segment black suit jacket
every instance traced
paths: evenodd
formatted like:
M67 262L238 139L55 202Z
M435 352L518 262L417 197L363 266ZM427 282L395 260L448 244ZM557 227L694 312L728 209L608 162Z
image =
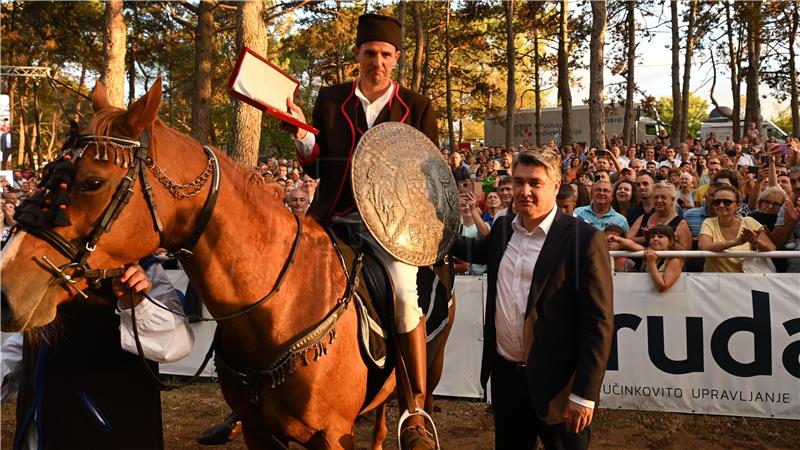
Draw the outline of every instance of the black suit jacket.
M355 81L321 88L313 110L313 126L320 130L316 138L316 143L312 156L305 158L298 154L298 159L310 176L322 179L316 191L316 196L307 214L320 219L326 219L333 215L339 215L354 211L354 201L352 195L350 180L350 166L353 153L360 138L368 129L364 112L359 99L354 93ZM379 114L374 125L390 121L403 122L420 130L438 146L438 135L436 119L433 106L427 98L396 84L395 94Z
M536 263L529 293L525 319L524 342L528 349L526 372L531 400L537 415L549 424L559 423L571 392L587 400L598 401L613 336L613 289L609 256L604 234L585 223L558 210ZM515 216L503 216L495 220L489 236L483 239L460 238L452 252L457 257L474 263L488 264L488 287L485 319L481 382L486 385L497 358L495 322L498 270L513 230L511 223Z

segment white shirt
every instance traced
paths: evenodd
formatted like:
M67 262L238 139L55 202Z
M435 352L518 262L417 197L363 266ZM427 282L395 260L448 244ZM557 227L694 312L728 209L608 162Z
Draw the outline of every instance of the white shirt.
M377 99L371 102L367 98L360 89L360 79L356 81L355 95L360 101L364 111L368 129L374 125L375 121L382 110L388 103L394 94L395 84L391 83L388 89ZM295 146L298 152L305 158L309 157L312 153L315 143L315 135L312 133L308 133L300 140L295 140Z
M534 230L529 233L523 226L521 218L518 214L512 222L513 234L507 246L500 264L498 274L495 324L497 340L496 346L499 354L509 361L522 362L526 360L527 353L524 348L523 331L527 305L534 269L544 242L556 215L555 204L550 212Z
M504 253L498 272L495 323L496 335L496 346L498 353L506 359L513 362L522 362L526 360L523 338L526 309L534 271L539 255L556 215L557 208L554 204L549 213L533 231L528 232L524 227L518 214L512 222L513 234ZM568 400L589 408L594 408L594 402L571 393Z

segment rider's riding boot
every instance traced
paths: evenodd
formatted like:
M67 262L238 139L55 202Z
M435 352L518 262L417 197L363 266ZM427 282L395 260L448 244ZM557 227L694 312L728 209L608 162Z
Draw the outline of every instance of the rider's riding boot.
M401 409L413 412L418 407L423 410L425 404L427 371L426 348L426 334L425 323L422 319L419 325L411 332L397 335L398 345L408 373L414 405L407 405L407 395L403 390L403 384L398 381L398 401ZM401 437L402 450L435 450L435 442L430 434L425 428L425 418L418 415L410 417L404 422Z

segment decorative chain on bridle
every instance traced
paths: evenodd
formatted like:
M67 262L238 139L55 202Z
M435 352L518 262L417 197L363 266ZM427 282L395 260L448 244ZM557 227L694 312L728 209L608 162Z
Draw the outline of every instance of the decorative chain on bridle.
M150 170L153 175L170 193L174 197L179 200L191 197L197 195L205 186L212 173L213 167L212 162L210 158L204 171L196 178L188 183L182 184L178 183L165 174L159 165L154 162L149 166Z

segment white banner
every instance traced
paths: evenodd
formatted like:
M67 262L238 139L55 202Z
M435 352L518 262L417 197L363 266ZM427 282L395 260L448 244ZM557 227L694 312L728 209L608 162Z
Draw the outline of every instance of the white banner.
M654 289L648 273L621 273L614 276L616 325L618 329L601 394L600 407L607 408L800 419L800 274L705 274L685 273L669 291L661 294ZM482 330L486 283L485 277L456 277L456 319L445 350L444 373L434 394L459 397L480 398L483 394L479 381L482 346ZM179 362L161 366L162 373L191 374L199 366L213 336L214 323L193 324L196 340L193 353ZM171 273L179 289L185 288L186 279ZM213 365L204 371L204 375L214 375Z
M677 284L665 293L658 293L653 287L648 274L621 274L614 277L615 298L616 338L601 394L601 407L614 408L793 419L800 419L800 274L683 274Z

